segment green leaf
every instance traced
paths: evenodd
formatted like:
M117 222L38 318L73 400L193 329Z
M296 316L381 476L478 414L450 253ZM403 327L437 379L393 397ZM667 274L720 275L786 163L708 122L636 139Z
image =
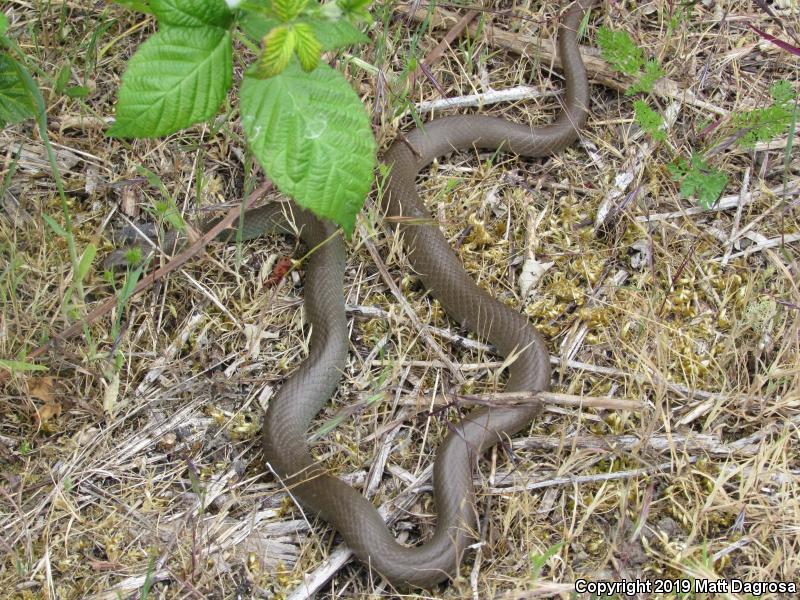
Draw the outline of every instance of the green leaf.
M150 5L160 25L166 25L184 27L203 27L214 26L222 28L227 28L233 17L224 0L150 0Z
M737 140L739 145L750 148L759 142L767 142L785 133L793 121L793 102L795 95L790 83L782 80L777 82L770 87L770 92L773 102L770 106L733 114L732 123L735 128L749 130Z
M67 232L51 217L47 213L42 213L42 218L46 223L53 231L57 235L63 238L67 238L68 236Z
M54 86L54 90L57 94L61 94L64 90L69 82L71 75L71 62L67 60L67 63L62 67L57 76L55 82Z
M680 158L677 164L668 166L673 179L681 182L680 191L682 197L687 198L696 197L699 204L707 209L711 208L721 195L728 181L727 175L720 170L712 168L698 156L693 154L691 160L691 166L684 160Z
M16 70L18 79L21 82L27 96L29 105L33 108L33 115L36 120L40 130L40 134L43 138L47 138L46 126L47 122L46 107L40 89L27 70L21 63L11 60L12 67Z
M241 89L241 122L252 150L267 174L281 191L292 197L302 206L341 225L349 235L353 230L355 218L372 184L376 159L376 146L368 116L359 98L342 75L323 62L311 73L303 71L297 61L293 61L280 76L260 80L251 73L246 74Z
M124 280L122 288L119 291L117 297L120 316L122 312L122 309L127 301L132 295L137 283L140 278L144 268L144 265L135 268L127 274Z
M632 95L639 92L649 93L653 91L654 84L665 75L665 74L656 60L649 60L644 67L644 72L635 83L628 88L625 93L627 95Z
M789 103L793 101L795 97L794 91L789 81L781 80L770 86L770 94L773 99L775 104L780 105Z
M337 4L339 7L347 17L353 20L370 21L371 17L367 9L373 0L337 0Z
M46 371L49 369L45 366L21 361L0 359L0 367L13 373L23 371Z
M320 43L323 51L329 51L341 48L369 42L369 38L355 26L346 20L332 21L324 19L307 19L302 22L308 23L313 29L315 37Z
M155 202L154 205L155 212L158 217L171 225L173 229L180 231L185 231L186 225L177 207L170 197L170 199Z
M296 36L292 26L282 25L273 29L263 39L264 49L258 64L258 74L265 78L273 77L279 74L287 67L295 49L296 43Z
M75 278L78 281L83 281L88 273L96 254L97 250L96 246L94 244L90 243L86 248L83 253L80 260Z
M17 123L29 118L35 117L36 113L14 60L5 54L0 54L0 125Z
M270 18L256 12L246 11L238 21L238 25L246 35L254 41L260 42L271 30L280 25L280 22L276 19Z
M308 24L313 30L316 39L320 42L322 51L329 51L369 42L369 38L355 26L345 20L334 21L320 18L302 18L298 22ZM246 12L238 22L240 27L248 37L255 41L261 41L271 30L280 25L279 21L254 12Z
M643 101L638 100L634 102L635 119L643 130L650 134L653 139L657 141L663 141L666 137L665 132L661 129L664 122L662 116L651 108Z
M296 37L296 52L302 67L305 71L313 71L319 63L321 50L321 44L317 39L311 26L305 23L296 23L293 27Z
M531 565L530 570L530 577L534 580L538 579L544 567L550 559L558 553L565 543L562 541L550 546L543 554L537 554L531 553L529 557Z
M642 51L625 31L616 31L600 26L597 36L597 41L604 59L608 61L615 69L629 76L637 75L645 64L644 55Z
M89 88L85 86L71 86L64 91L65 95L71 98L83 98L89 96Z
M148 0L114 0L115 3L125 6L133 10L147 14L154 14L147 1Z
M4 13L0 12L0 35L1 35L5 34L8 29L9 25L9 22L7 17Z
M158 32L145 42L131 59L122 80L116 112L116 124L106 133L114 137L159 137L211 118L224 100L232 82L232 53L230 32L217 28L177 28L169 27Z
M296 18L307 4L307 0L272 0L272 9L282 22L287 22Z

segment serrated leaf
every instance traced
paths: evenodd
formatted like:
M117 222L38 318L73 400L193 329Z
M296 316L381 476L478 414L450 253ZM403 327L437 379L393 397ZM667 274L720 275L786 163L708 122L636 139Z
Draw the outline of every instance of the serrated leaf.
M373 0L337 0L337 4L348 17L352 19L363 20L370 20L370 15L367 9Z
M668 166L672 179L681 182L680 188L681 196L688 199L694 196L700 205L707 209L711 207L721 195L728 182L728 178L726 174L719 170L711 167L699 156L693 153L690 166L684 159L679 159L677 164Z
M224 100L232 82L232 53L230 32L217 28L181 28L169 27L158 32L145 42L131 59L123 76L117 106L116 123L106 134L116 137L156 137L169 134L212 117Z
M267 33L281 24L277 19L266 17L265 15L250 11L247 11L238 19L237 23L244 33L252 40L257 42L262 40Z
M78 269L75 277L76 281L83 281L88 273L96 254L97 250L95 244L89 243L83 253L79 262Z
M635 43L626 31L612 30L602 26L598 30L597 39L603 58L619 71L630 76L636 75L645 64L644 53Z
M258 72L260 76L267 78L275 76L281 73L287 66L293 54L296 44L296 36L293 27L282 25L271 30L264 38L263 42L264 48L258 66Z
M36 112L32 104L24 83L21 78L15 61L5 54L0 54L0 122L13 124L35 116Z
M305 71L313 71L317 66L320 60L321 46L320 42L316 38L314 32L310 25L303 23L296 23L293 27L296 38L296 52L302 67Z
M316 39L320 42L322 51L329 51L369 42L369 38L356 27L345 20L335 21L317 18L302 18L299 22L306 23L312 27ZM247 12L237 21L240 27L248 37L254 41L261 41L267 33L280 25L279 21L254 12Z
M223 0L150 0L150 6L160 25L166 25L184 27L204 27L213 26L225 28L231 23L232 14Z
M323 51L329 51L341 48L369 42L369 38L356 27L346 20L332 21L321 19L307 19L302 22L308 23L312 28L316 38L320 43Z
M666 134L662 129L664 122L661 115L649 107L645 102L638 100L634 102L635 120L641 126L643 130L650 134L653 139L657 141L662 141L666 139Z
M625 95L632 95L639 92L643 92L648 93L652 92L655 83L665 75L665 74L656 60L649 60L644 67L644 73L638 78L636 82L625 91Z
M365 9L371 4L372 0L337 0L337 4L342 10L347 11L356 11Z
M284 22L290 21L297 17L303 9L307 3L307 0L272 0L272 8L276 15Z
M343 76L323 62L311 73L303 71L297 61L292 61L281 75L268 79L259 79L251 73L246 74L241 89L241 121L252 150L269 177L281 191L292 197L302 206L341 225L349 235L353 230L355 218L372 184L376 159L376 146L368 116L360 100Z
M794 100L794 91L791 84L785 80L780 80L772 85L770 88L770 94L773 99L775 104L786 104Z

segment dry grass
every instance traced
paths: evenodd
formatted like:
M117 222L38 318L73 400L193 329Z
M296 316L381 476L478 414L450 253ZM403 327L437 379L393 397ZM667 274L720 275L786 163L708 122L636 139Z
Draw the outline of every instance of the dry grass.
M523 436L483 457L477 483L482 517L480 549L470 553L457 580L423 597L528 598L544 591L567 593L575 579L731 578L796 581L800 580L800 254L797 242L739 254L755 243L743 236L723 263L731 233L747 231L769 238L800 232L797 191L783 197L771 191L800 182L800 164L796 152L785 169L782 149L724 149L719 164L730 175L728 211L692 211L666 173L667 150L651 146L632 123L632 102L613 89L615 78L601 60L593 60L593 114L578 146L536 163L491 155L443 157L421 184L471 274L485 287L530 316L551 341L559 393L641 402L640 412L556 404ZM326 524L309 522L268 474L259 453L261 408L303 357L306 343L299 278L270 291L264 283L277 256L294 253L294 240L273 238L237 248L218 244L124 307L122 335L113 340L109 316L42 358L46 377L16 375L1 382L0 595L11 598L137 598L147 575L154 581L150 597L286 597L341 544ZM350 246L346 295L352 309L350 357L344 383L317 423L334 427L316 440L316 451L335 472L362 486L374 461L386 466L371 491L379 504L400 495L410 506L396 526L410 541L429 534L435 523L430 497L416 481L425 473L454 408L427 416L432 393L452 389L476 395L493 389L500 374L496 356L462 336L409 275L401 251L368 210ZM52 139L57 142L79 247L92 241L109 251L111 229L160 198L158 190L136 181L138 165L156 172L189 219L203 206L236 199L257 185L238 124L221 121L156 141L118 142L102 135L126 59L155 26L113 5L12 0L2 6L23 49L51 78L71 60L72 82L92 90L83 103L55 95L44 80ZM657 100L678 113L667 142L687 155L710 118L763 105L771 82L797 79L797 60L745 29L748 23L787 37L753 2L713 1L667 36L663 15L672 3L656 0L595 8L586 45L601 24L625 29L662 64L680 92ZM39 141L30 123L0 131L4 175L15 165L0 216L0 357L19 357L68 326L64 296L71 277L65 244L49 232L40 214L59 215L58 201ZM558 73L500 48L486 29L478 37L455 42L431 71L448 97L528 83L546 90L559 89ZM358 54L381 68L390 82L405 65L412 39L423 56L444 34L395 17L373 31L375 43ZM495 28L553 37L554 2L520 0L494 3L526 19L493 14ZM439 357L398 307L364 245L374 244L421 321L450 332L433 338L458 370L439 369ZM357 563L339 569L318 598L397 597L394 591ZM608 235L596 235L591 225L619 175L628 171L637 192ZM558 106L553 95L484 110L524 121L547 122ZM86 312L120 288L120 275L109 282L98 265L86 280ZM527 300L519 292L520 266L532 256L552 264ZM387 94L390 109L375 113L376 131L385 144L411 123L389 117L402 101ZM376 95L375 78L350 64L347 71L371 109ZM424 76L409 99L436 100L440 93ZM781 19L797 27L797 5ZM737 196L750 192L753 200L736 206Z

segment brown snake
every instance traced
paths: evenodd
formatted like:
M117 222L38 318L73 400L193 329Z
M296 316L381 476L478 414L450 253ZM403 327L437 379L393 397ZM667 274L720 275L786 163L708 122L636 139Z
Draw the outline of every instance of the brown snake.
M286 382L269 405L263 425L263 448L266 460L290 492L309 512L326 520L342 535L351 549L363 561L395 584L429 587L455 574L465 548L475 537L477 522L472 479L474 461L485 449L525 428L541 410L541 405L481 408L450 424L450 432L438 450L434 466L433 485L438 521L433 537L411 548L398 543L371 502L312 458L306 440L308 425L338 386L348 350L348 332L343 295L346 246L332 224L318 220L308 212L294 208L295 221L306 244L312 248L305 281L305 308L311 331L308 357ZM525 317L489 296L472 280L436 225L430 224L429 214L418 196L415 183L418 172L437 157L451 151L471 148L500 149L533 158L560 151L574 141L587 118L589 98L587 77L578 48L576 32L591 0L579 0L569 9L559 27L558 47L566 78L566 98L561 112L552 124L537 129L486 116L455 116L436 119L391 145L383 160L391 168L382 203L387 215L404 224L396 226L413 267L432 296L439 300L448 315L492 344L502 356L517 355L509 369L507 391L539 391L550 387L549 357L543 339ZM246 213L245 224L254 234L281 225L282 218L273 206Z

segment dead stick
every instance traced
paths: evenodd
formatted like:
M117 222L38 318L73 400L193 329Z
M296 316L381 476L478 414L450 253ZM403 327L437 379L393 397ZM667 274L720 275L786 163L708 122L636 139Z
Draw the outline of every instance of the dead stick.
M479 10L471 9L453 26L436 46L425 58L412 74L409 80L410 86L413 89L419 76L440 59L444 52L456 38L460 36L465 29L479 13Z

